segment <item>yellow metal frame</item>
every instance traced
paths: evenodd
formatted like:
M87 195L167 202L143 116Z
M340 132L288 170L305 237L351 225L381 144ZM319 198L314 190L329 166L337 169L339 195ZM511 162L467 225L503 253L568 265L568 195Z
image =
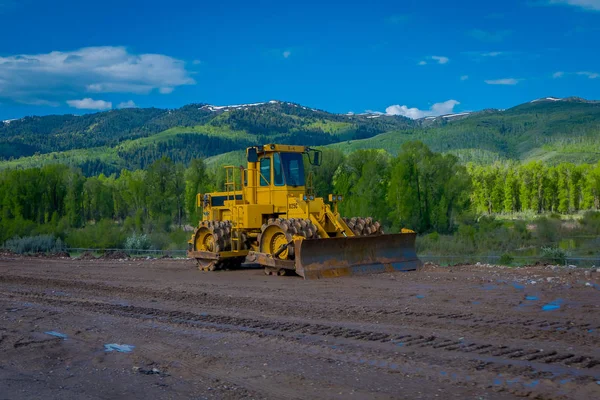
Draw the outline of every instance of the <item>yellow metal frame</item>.
M344 222L337 210L337 201L333 201L334 209L320 197L316 197L308 188L311 184L311 179L307 180L306 186L295 187L287 185L274 186L273 153L306 153L309 149L303 146L276 144L267 144L255 147L258 159L254 162L248 161L246 168L225 165L226 175L224 191L206 194L211 200L204 205L204 195L198 194L196 200L197 206L203 209L203 221L215 220L219 221L230 220L232 224L231 243L227 246L230 250L220 252L220 257L239 257L242 252L259 250L257 238L261 232L261 227L271 218L294 218L309 219L317 228L319 234L322 238L354 236L353 232ZM261 159L271 158L270 167L269 185L260 186L261 174L259 166ZM248 249L243 249L244 244L239 241L243 232L249 239L251 243ZM192 251L195 251L195 234L190 241ZM212 205L213 199L219 199L219 205Z

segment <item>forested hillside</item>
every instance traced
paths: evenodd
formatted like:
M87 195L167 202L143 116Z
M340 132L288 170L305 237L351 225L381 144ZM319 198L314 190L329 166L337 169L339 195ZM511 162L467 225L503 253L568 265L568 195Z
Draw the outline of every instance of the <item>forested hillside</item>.
M550 164L565 162L580 163L593 163L600 160L600 103L576 98L558 100L541 99L505 110L492 110L416 120L374 113L358 115L334 114L291 103L275 101L237 106L214 106L203 104L193 104L174 110L146 109L125 109L78 116L69 115L25 118L0 124L0 169L37 167L50 164L61 163L81 168L86 176L117 173L123 169L142 169L164 156L186 165L193 159L211 157L242 149L249 145L275 142L337 148L348 154L359 149L383 149L395 156L404 142L418 140L428 145L432 150L456 155L462 163L473 162L487 164L502 160L543 161Z
M473 161L483 163L509 159L526 161L542 160L555 164L563 162L586 163L600 161L600 103L576 98L557 101L541 100L524 104L504 111L492 110L472 114L465 118L450 122L443 121L424 127L383 133L368 139L349 141L329 146L347 153L360 149L383 148L395 155L403 143L414 140L422 141L435 151L455 154L463 162Z
M193 104L174 110L144 109L123 109L79 116L70 115L39 117L31 117L0 123L0 168L23 167L34 167L56 163L80 167L88 177L101 173L110 174L125 169L144 168L164 156L187 165L192 159L211 156L244 148L251 144L270 143L302 144L314 146L371 137L384 132L416 126L415 122L406 118L393 116L343 115L333 114L286 102L272 101L257 104L222 107L199 104Z

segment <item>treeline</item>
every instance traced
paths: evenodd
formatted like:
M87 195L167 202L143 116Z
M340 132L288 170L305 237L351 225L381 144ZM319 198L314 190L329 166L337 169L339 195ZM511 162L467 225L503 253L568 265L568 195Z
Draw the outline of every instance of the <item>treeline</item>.
M79 169L61 165L52 165L24 170L3 171L0 175L0 243L17 236L29 236L51 234L58 236L73 247L111 248L121 246L128 235L139 233L154 235L153 246L159 248L170 247L181 247L183 233L174 239L169 235L189 221L197 221L199 217L195 205L196 193L212 189L203 160L192 160L188 168L167 158L162 158L153 163L145 170L121 171L120 175L85 177Z
M548 166L539 161L525 164L509 163L499 163L489 166L481 166L469 165L468 169L472 183L472 193L471 198L473 207L476 212L488 214L499 213L509 213L525 211L532 211L536 213L551 212L566 214L573 213L581 210L600 209L600 163L594 165L586 164L577 165L570 163L562 163L555 166Z
M312 185L317 195L325 197L331 193L345 196L339 207L343 216L370 216L382 222L388 232L410 227L422 234L430 233L449 234L471 232L458 226L474 225L481 215L531 211L537 213L566 213L600 208L600 165L584 165L562 164L550 167L538 162L529 164L499 163L489 166L462 165L454 155L436 153L420 142L403 143L397 157L380 150L359 150L347 156L337 150L324 150L322 166L307 165L307 174L312 176ZM133 235L148 235L150 246L157 248L184 248L188 235L181 228L186 225L196 225L202 214L195 207L195 194L223 189L223 168L207 169L202 159L192 159L188 166L164 157L150 163L145 169L125 170L109 175L86 177L80 169L58 164L22 170L0 171L0 243L17 236L54 235L72 247L108 248L121 246Z

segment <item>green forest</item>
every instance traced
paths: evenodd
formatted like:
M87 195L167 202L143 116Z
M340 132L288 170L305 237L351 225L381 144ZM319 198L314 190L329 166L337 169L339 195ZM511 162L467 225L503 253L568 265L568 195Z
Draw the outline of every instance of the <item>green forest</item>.
M355 116L334 114L301 106L293 103L273 101L255 106L213 110L210 105L192 104L174 110L150 109L124 109L81 115L55 115L40 117L28 117L8 122L0 122L0 169L39 167L59 163L80 168L85 176L108 175L119 172L123 169L145 169L153 162L166 156L178 163L189 164L192 159L209 157L236 150L242 150L251 145L270 143L295 144L315 146L335 143L347 140L358 140L371 137L381 133L414 126L415 122L404 117L390 116L374 119L359 115Z
M403 143L395 157L383 150L359 150L347 155L336 149L324 149L322 166L306 165L307 172L313 175L314 190L321 197L333 192L345 196L339 207L343 216L371 216L381 221L387 232L396 232L403 228L415 229L419 234L419 251L430 254L518 254L537 255L554 251L563 254L596 255L598 246L595 239L600 231L600 165L563 163L551 166L540 162L499 162L489 165L461 164L457 156L433 152L420 141ZM195 206L195 194L223 189L223 165L217 162L209 166L203 159L194 159L186 164L163 156L143 169L117 171L112 174L86 177L80 168L58 164L26 169L9 169L0 172L0 241L5 247L29 251L45 248L113 248L185 250L191 227L197 225L201 212Z
M0 170L18 168L25 169L60 163L79 168L86 177L117 174L122 170L147 169L149 165L163 157L188 165L193 159L214 157L231 151L242 151L249 145L275 143L317 146L340 150L348 155L357 150L382 149L395 157L404 143L419 140L436 152L455 155L463 165L470 162L484 165L511 160L521 162L542 161L547 165L593 163L600 161L600 102L568 97L559 101L538 101L522 104L506 110L486 110L464 114L457 117L447 116L416 120L378 113L362 114L334 114L291 103L274 101L251 106L217 107L201 104L192 104L173 110L149 109L123 109L83 115L60 115L24 118L8 122L0 122Z

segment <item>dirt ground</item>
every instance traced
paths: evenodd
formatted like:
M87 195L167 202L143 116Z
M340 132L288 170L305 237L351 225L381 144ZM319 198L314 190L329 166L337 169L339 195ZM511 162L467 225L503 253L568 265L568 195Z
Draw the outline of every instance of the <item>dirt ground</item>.
M507 399L525 396L538 399L600 399L600 271L538 266L516 269L482 266L437 267L429 264L421 271L310 281L295 277L265 276L260 269L200 273L191 260L80 260L64 258L39 258L4 255L0 257L0 399L177 399L181 398L214 399L392 399Z

